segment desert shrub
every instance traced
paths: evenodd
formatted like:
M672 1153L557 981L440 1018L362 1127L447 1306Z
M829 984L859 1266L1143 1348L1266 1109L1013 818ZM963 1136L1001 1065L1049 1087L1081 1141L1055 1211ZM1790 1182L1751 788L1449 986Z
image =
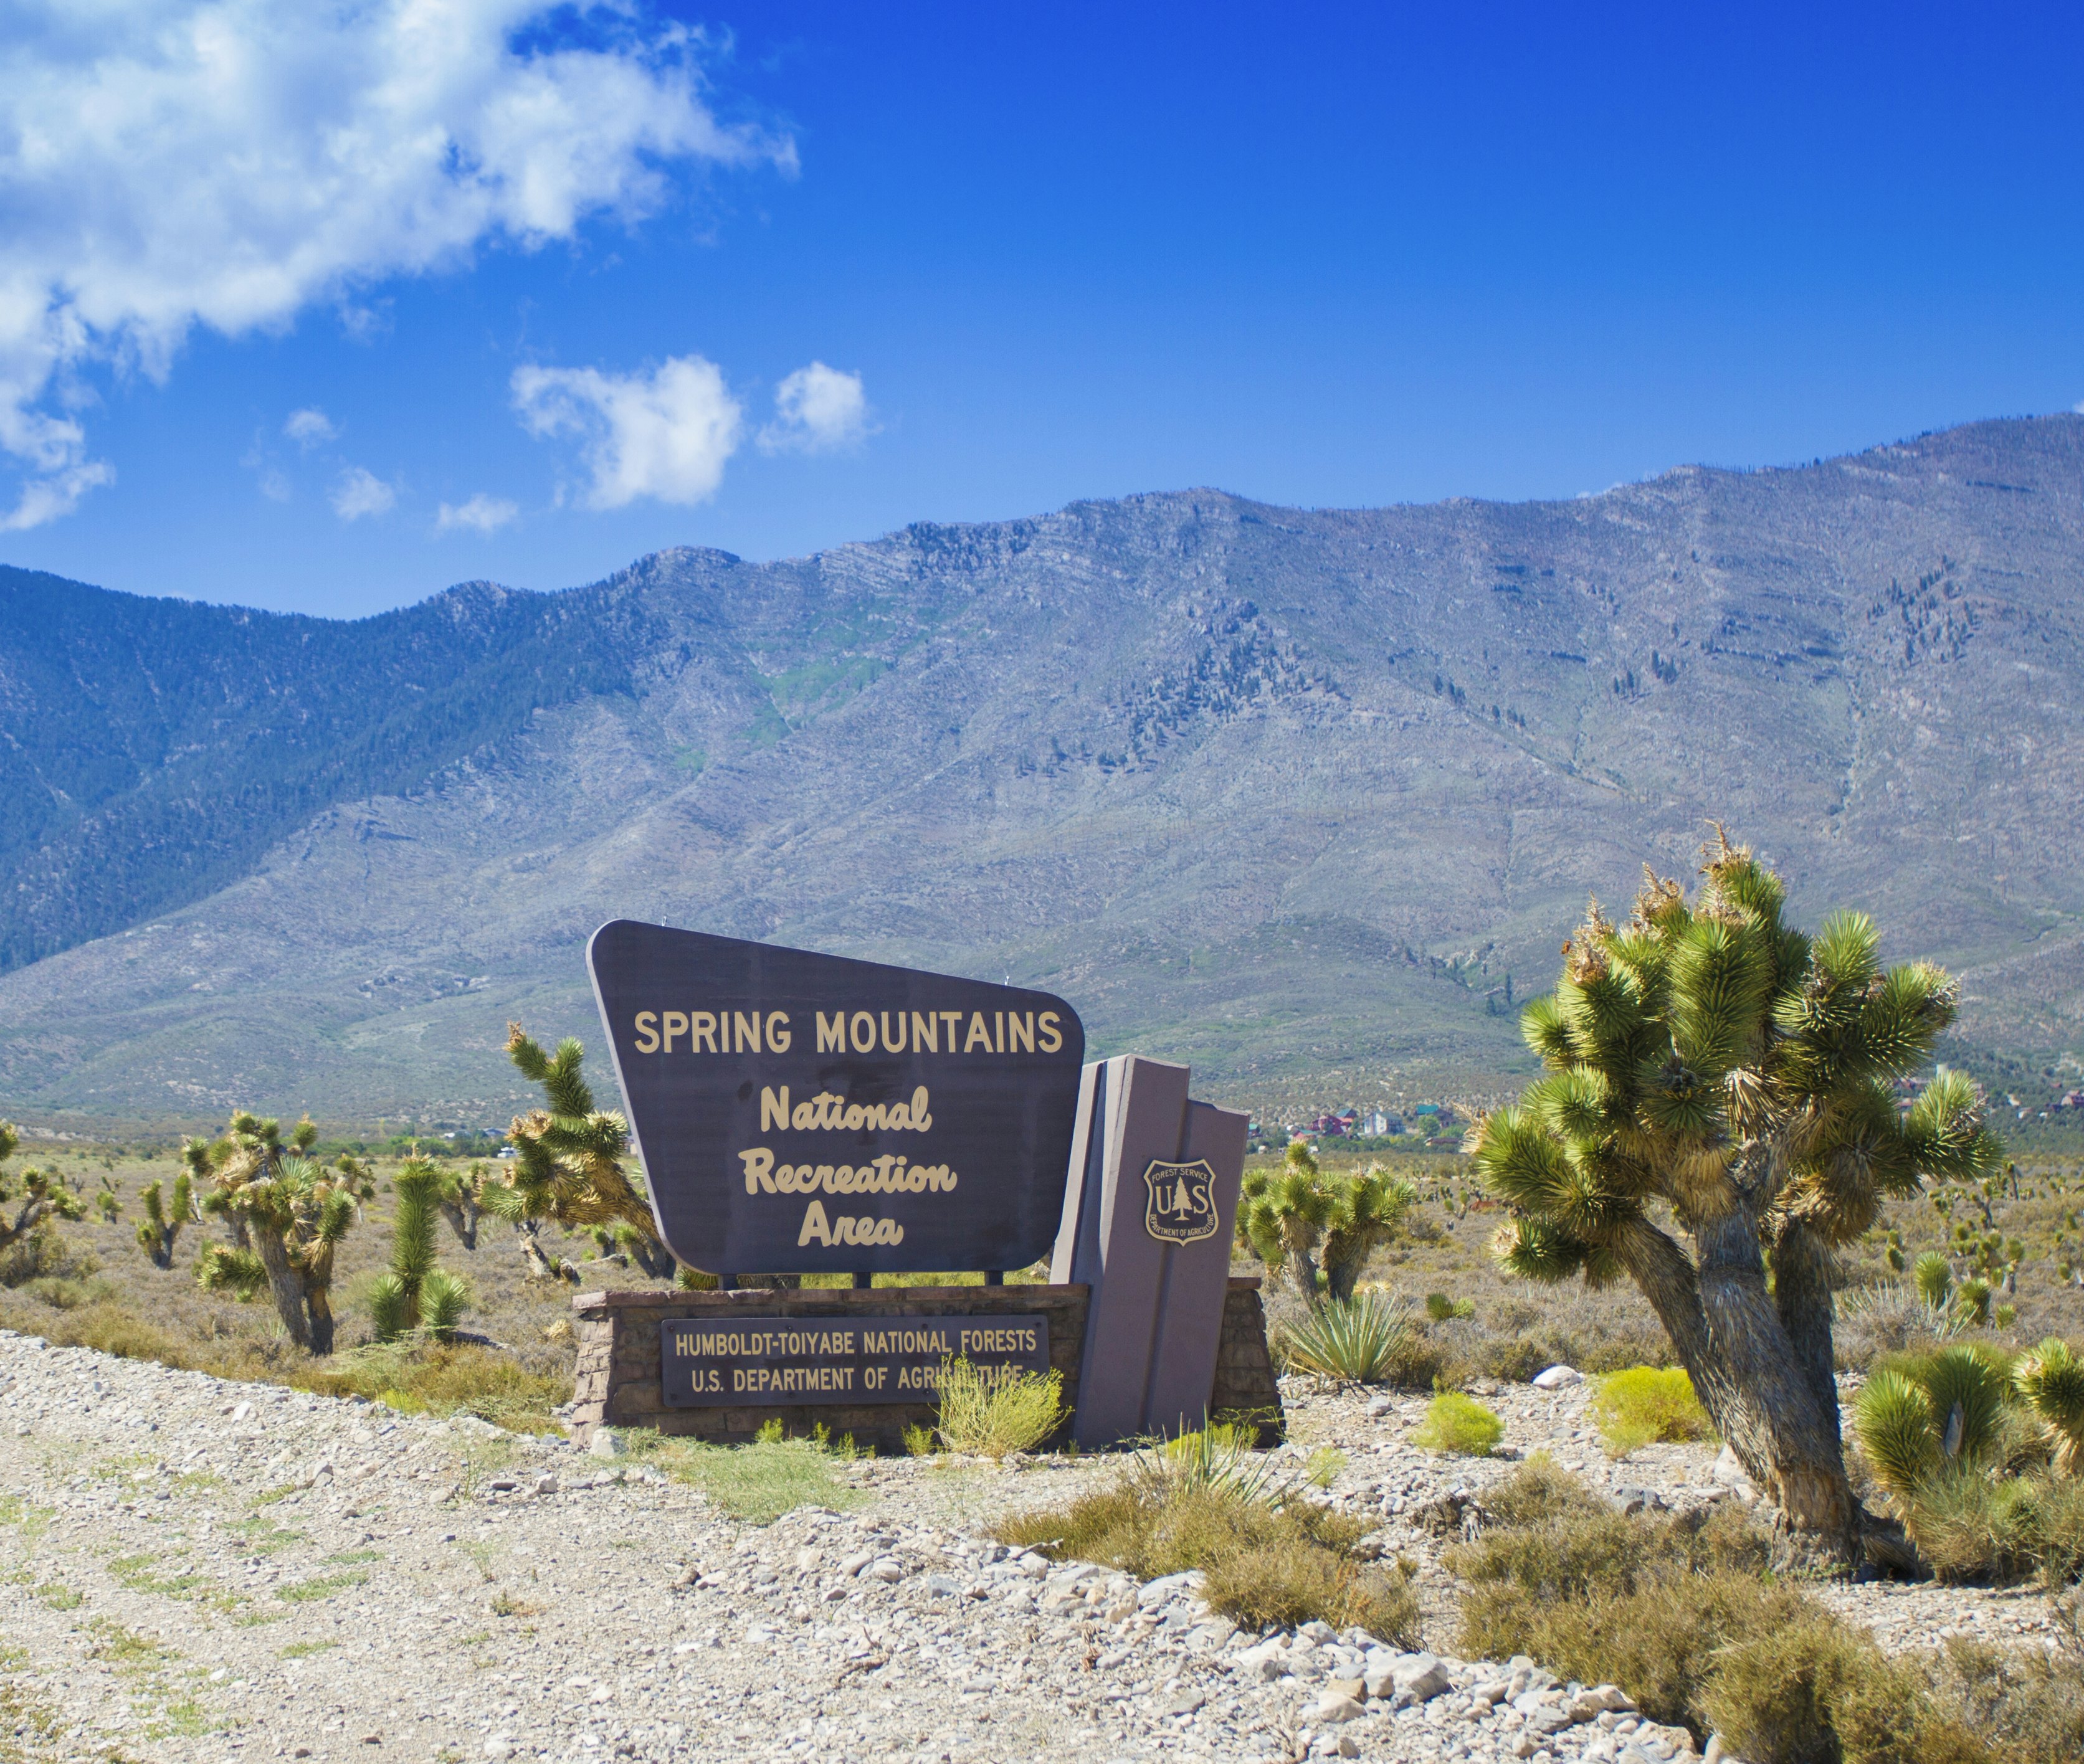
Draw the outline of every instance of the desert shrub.
M1429 1404L1425 1419L1412 1436L1413 1443L1422 1449L1466 1456L1488 1457L1502 1438L1504 1429L1502 1420L1482 1404L1459 1392L1439 1393Z
M1518 1469L1485 1491L1481 1505L1493 1525L1523 1529L1558 1519L1610 1514L1611 1505L1545 1452L1537 1452Z
M1362 1290L1346 1301L1328 1300L1284 1326L1280 1344L1284 1360L1290 1369L1362 1382L1381 1382L1410 1361L1412 1327L1408 1306L1381 1290Z
M1144 1579L1196 1568L1207 1575L1201 1594L1211 1607L1249 1627L1322 1620L1340 1628L1357 1624L1398 1645L1417 1647L1421 1635L1417 1600L1404 1574L1359 1560L1353 1553L1366 1521L1302 1496L1293 1473L1270 1468L1256 1481L1221 1471L1225 1450L1205 1452L1174 1442L1171 1464L1153 1453L1109 1486L1063 1506L1012 1516L995 1533L1006 1543L1036 1548L1055 1559L1097 1562Z
M1019 1373L1002 1378L963 1358L943 1361L940 1369L937 1428L942 1444L951 1451L981 1455L999 1461L1009 1454L1031 1450L1056 1432L1065 1417L1061 1373L1053 1370L1045 1374Z
M1658 1442L1673 1443L1710 1438L1713 1430L1696 1395L1689 1376L1683 1368L1637 1367L1603 1376L1595 1381L1591 1406L1595 1423L1610 1453L1620 1457L1644 1445Z
M100 1268L100 1260L92 1252L72 1244L49 1221L13 1237L0 1250L0 1287L28 1289L42 1282L57 1281L79 1284Z
M571 1399L570 1377L532 1372L506 1353L474 1346L432 1344L410 1339L362 1347L295 1370L290 1381L327 1395L366 1397L405 1412L449 1415L468 1413L512 1431L543 1432L561 1431L553 1410Z
M1472 1318L1475 1313L1474 1301L1466 1298L1455 1300L1442 1292L1431 1292L1425 1296L1425 1306L1429 1318L1436 1322L1445 1322L1451 1320Z
M1967 1734L1944 1735L1923 1707L1917 1668L1885 1659L1870 1637L1825 1612L1804 1605L1785 1622L1753 1626L1724 1648L1695 1699L1697 1715L1744 1757L1789 1764L1961 1764L1989 1757Z
M2004 1764L2072 1764L2084 1753L2084 1661L2074 1648L2053 1656L2036 1650L2008 1652L1957 1637L1927 1667L1928 1732L1941 1726L1982 1737L1989 1743L1982 1753L1956 1750L1945 1760L1994 1756ZM1937 1749L1919 1757L1941 1758Z
M1698 1704L1720 1648L1732 1639L1788 1622L1802 1605L1798 1595L1767 1578L1769 1542L1738 1513L1718 1512L1704 1523L1691 1519L1629 1519L1560 1468L1536 1461L1505 1479L1486 1495L1485 1508L1504 1522L1449 1555L1449 1567L1472 1585L1463 1607L1462 1651L1470 1657L1506 1658L1525 1652L1555 1671L1591 1682L1618 1682L1657 1720L1699 1726Z

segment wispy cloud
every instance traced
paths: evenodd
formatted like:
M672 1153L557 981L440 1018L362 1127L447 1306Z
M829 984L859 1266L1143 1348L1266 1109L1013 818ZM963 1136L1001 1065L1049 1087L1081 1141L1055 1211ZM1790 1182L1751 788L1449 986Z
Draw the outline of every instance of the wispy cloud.
M396 488L362 467L349 467L341 474L329 497L333 508L341 519L349 522L388 512L396 503Z
M464 527L487 535L515 519L519 510L514 501L480 493L459 505L440 504L437 518L437 528L443 532Z
M857 444L873 429L861 374L834 369L815 361L786 376L777 386L775 396L776 417L760 429L757 443L765 452L828 452Z
M540 438L570 433L582 437L591 482L584 499L589 507L603 510L622 507L642 497L684 506L704 501L716 491L726 463L739 444L742 412L716 365L698 356L670 357L650 374L612 374L593 369L549 369L528 365L515 370L510 381L515 404L526 429Z
M15 0L0 46L0 206L7 216L4 286L0 286L0 448L17 466L18 498L0 527L19 529L61 515L113 473L94 458L68 388L94 362L121 362L163 379L189 331L199 324L228 335L285 324L314 302L338 304L357 329L376 311L360 297L380 278L462 265L480 244L503 239L527 249L571 236L591 214L635 219L665 202L680 166L795 164L788 138L718 120L703 94L701 33L653 19L641 0L371 0L319 6L290 0Z
M321 410L315 407L306 407L293 412L283 424L283 434L304 449L337 438L340 431Z

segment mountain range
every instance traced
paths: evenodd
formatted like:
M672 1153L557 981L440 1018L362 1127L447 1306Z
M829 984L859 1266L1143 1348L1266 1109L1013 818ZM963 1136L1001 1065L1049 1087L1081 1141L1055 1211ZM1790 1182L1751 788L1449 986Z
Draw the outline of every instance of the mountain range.
M625 916L1041 986L1077 1005L1095 1047L1188 1060L1203 1091L1266 1110L1498 1094L1527 1071L1515 1005L1548 984L1589 892L1624 908L1646 863L1688 877L1711 819L1780 865L1800 916L1855 905L1878 916L1891 954L1934 956L1963 975L1962 1042L2056 1076L2084 1043L2080 714L2084 714L2084 417L1985 421L1795 468L1687 468L1570 501L1300 511L1205 489L1081 503L1032 520L925 526L783 563L671 549L591 586L547 594L468 582L408 609L351 623L138 596L0 568L0 1110L27 1121L203 1122L237 1103L357 1123L502 1122L523 1089L498 1052L507 1020L598 1042L582 947L599 921Z

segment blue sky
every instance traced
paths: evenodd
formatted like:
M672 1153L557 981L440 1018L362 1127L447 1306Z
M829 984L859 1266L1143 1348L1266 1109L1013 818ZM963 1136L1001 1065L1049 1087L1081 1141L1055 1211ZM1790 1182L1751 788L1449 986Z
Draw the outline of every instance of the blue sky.
M1571 495L1689 461L1751 465L1809 459L1979 417L2066 409L2084 398L2080 24L2074 9L1098 6L536 6L527 0L355 0L322 6L245 0L23 0L0 23L0 560L126 589L353 616L482 576L536 589L570 586L673 543L786 556L921 520L1016 517L1085 497L1205 484L1306 506Z

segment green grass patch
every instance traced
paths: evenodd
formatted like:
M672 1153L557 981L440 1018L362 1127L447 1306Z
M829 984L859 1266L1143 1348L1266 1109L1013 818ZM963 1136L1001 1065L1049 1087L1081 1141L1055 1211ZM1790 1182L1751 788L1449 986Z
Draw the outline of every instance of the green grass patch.
M1422 1449L1457 1455L1489 1457L1502 1439L1504 1423L1483 1404L1459 1392L1442 1392L1433 1398L1421 1423L1412 1436L1413 1443Z
M32 1588L32 1596L49 1609L61 1611L75 1610L84 1603L84 1595L66 1584L57 1580L48 1580L36 1584Z
M1641 1366L1608 1373L1595 1380L1591 1405L1592 1416L1609 1453L1619 1458L1647 1444L1704 1440L1714 1437L1712 1424L1698 1400L1687 1372L1681 1367L1657 1368Z
M230 1528L239 1537L241 1547L259 1555L269 1555L306 1542L305 1533L276 1525L273 1521L259 1515L252 1515Z
M837 1509L858 1504L862 1495L839 1479L836 1471L854 1456L850 1448L815 1439L790 1440L780 1437L778 1427L752 1444L730 1447L661 1436L647 1430L633 1430L619 1434L631 1457L697 1489L732 1518L763 1525L802 1507L819 1506Z
M331 1555L323 1559L323 1564L331 1566L351 1566L375 1562L383 1559L383 1552L372 1549L359 1549Z
M292 1604L316 1601L366 1584L370 1576L365 1572L352 1572L312 1578L304 1581L280 1584L275 1588L274 1596L278 1601Z
M277 1651L277 1657L286 1660L313 1656L338 1646L337 1642L328 1639L305 1641L290 1644Z

